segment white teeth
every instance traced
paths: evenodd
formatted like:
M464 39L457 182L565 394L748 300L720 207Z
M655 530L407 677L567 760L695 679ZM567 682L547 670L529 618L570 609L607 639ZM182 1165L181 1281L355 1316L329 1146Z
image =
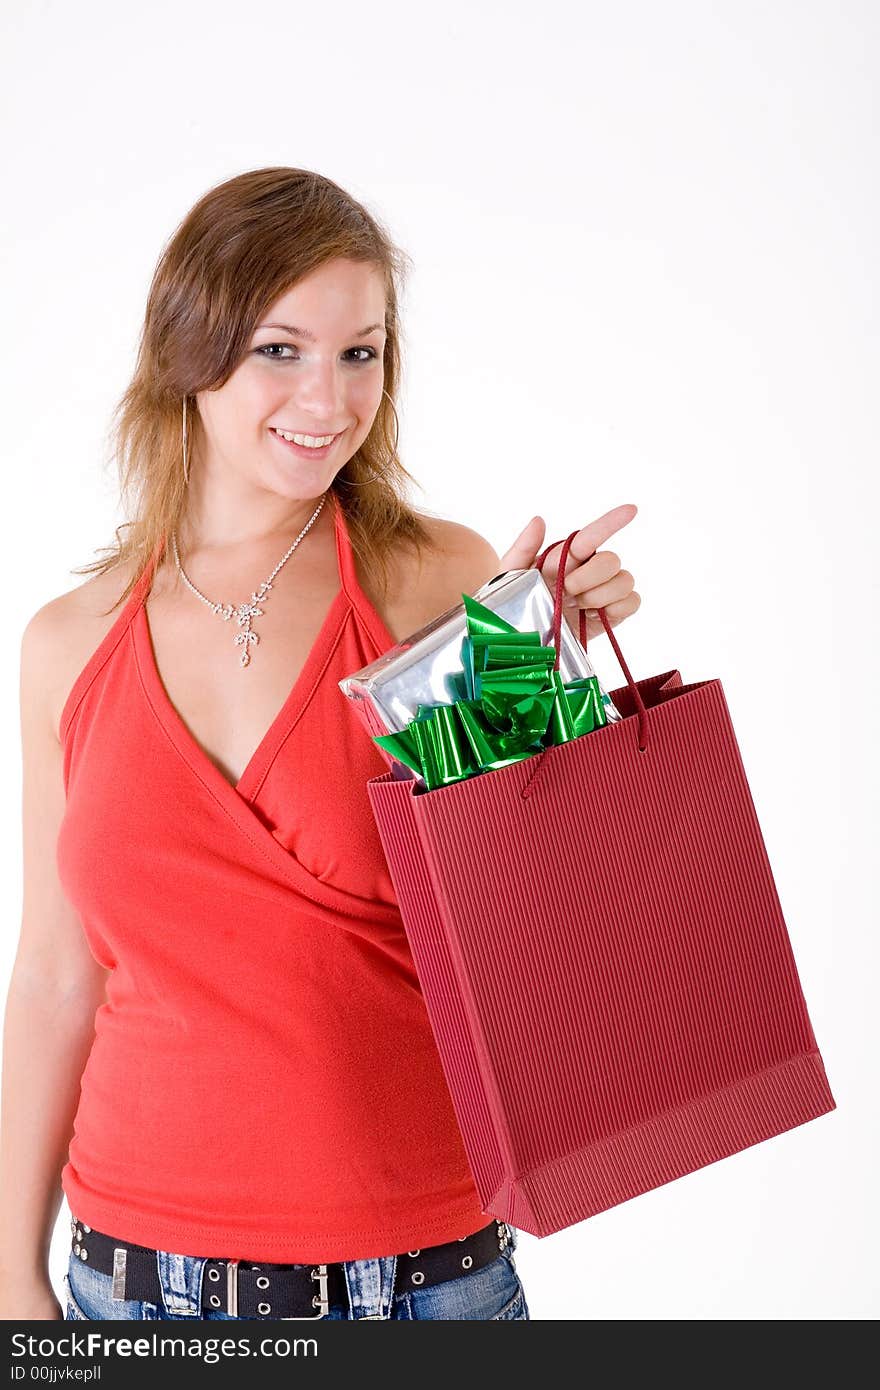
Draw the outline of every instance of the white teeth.
M292 434L277 429L273 431L288 442L294 442L301 446L317 448L323 447L332 442L335 436L312 436L300 434Z

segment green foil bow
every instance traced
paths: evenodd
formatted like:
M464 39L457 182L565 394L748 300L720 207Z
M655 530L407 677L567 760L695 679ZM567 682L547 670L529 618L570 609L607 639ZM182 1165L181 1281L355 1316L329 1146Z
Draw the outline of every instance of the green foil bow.
M542 645L538 631L521 632L473 598L463 593L467 630L461 648L462 671L449 679L455 698L452 703L419 706L416 715L403 731L372 737L377 744L423 777L428 791L529 757L545 748L576 738L608 723L597 677L579 678L566 684L554 667L556 647Z

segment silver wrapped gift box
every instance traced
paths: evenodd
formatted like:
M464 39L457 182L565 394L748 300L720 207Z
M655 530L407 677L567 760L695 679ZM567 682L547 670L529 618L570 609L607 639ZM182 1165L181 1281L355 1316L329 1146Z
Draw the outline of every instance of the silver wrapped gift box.
M415 717L421 705L453 704L458 697L450 678L462 671L461 650L467 627L464 603L458 603L374 661L339 681L340 690L355 703L356 709L371 736L402 731ZM483 584L472 596L519 631L538 631L544 645L553 645L553 596L541 572L533 568L508 571ZM561 631L559 672L565 682L597 675L588 654L563 617ZM597 677L607 722L616 722L622 717ZM413 771L389 757L395 775L413 777Z

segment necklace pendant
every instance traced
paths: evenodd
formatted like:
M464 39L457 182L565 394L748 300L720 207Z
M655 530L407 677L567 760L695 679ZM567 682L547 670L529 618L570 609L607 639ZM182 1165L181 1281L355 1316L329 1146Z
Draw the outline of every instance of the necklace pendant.
M263 615L263 610L258 607L254 602L240 604L236 613L238 625L242 625L247 622L253 617L258 617Z
M263 615L263 611L257 604L258 593L253 593L250 602L240 604L236 612L237 624L245 629L241 632L234 635L234 641L236 645L243 645L244 649L240 657L240 665L245 668L250 662L249 646L259 644L259 635L250 628L252 619Z
M250 647L258 645L259 635L251 629L252 619L263 616L263 610L259 605L273 587L272 580L287 561L315 521L325 503L327 494L325 493L308 522L272 572L270 578L263 581L252 593L249 601L236 606L231 603L212 603L192 582L186 574L180 562L176 532L172 532L171 539L175 563L180 576L187 588L215 614L228 622L234 615L242 631L234 635L234 642L243 648L239 658L240 667L246 667L251 661Z

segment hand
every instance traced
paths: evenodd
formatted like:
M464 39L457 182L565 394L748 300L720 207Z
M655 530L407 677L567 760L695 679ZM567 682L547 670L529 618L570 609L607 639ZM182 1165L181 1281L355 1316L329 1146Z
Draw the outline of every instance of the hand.
M4 1279L0 1285L0 1320L65 1320L65 1313L49 1281L20 1278L14 1275Z
M579 609L587 609L587 640L606 631L596 610L603 606L610 626L614 627L639 609L641 601L630 572L620 568L620 559L613 551L600 551L598 547L635 517L638 508L633 504L621 504L581 528L574 537L567 556L564 585L563 614L571 630L579 636ZM500 571L530 568L544 546L546 523L539 515L531 520L502 557ZM541 573L552 593L555 588L561 544L547 555Z

